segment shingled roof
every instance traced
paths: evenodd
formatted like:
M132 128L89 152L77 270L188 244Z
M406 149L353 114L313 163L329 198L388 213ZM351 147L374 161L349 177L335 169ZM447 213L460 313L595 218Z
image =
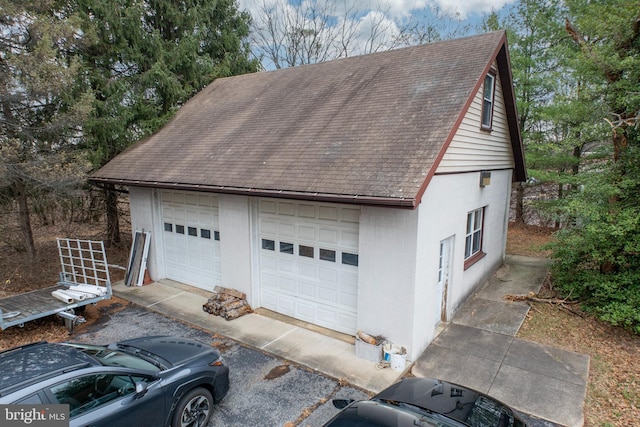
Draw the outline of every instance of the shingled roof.
M91 181L141 186L405 207L416 207L444 152L492 63L497 60L504 92L516 166L515 179L524 177L524 165L504 31L280 70L217 79L181 107L172 120L156 133L117 156L91 177Z

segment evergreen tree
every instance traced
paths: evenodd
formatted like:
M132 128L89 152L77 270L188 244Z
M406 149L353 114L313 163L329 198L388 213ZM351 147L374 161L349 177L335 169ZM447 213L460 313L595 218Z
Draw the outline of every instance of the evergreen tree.
M75 83L82 68L76 54L81 40L79 36L79 21L76 15L64 15L54 1L0 0L0 194L4 203L11 205L16 201L22 242L18 247L33 255L35 251L30 215L30 200L54 191L61 191L83 174L83 169L86 163L76 151L81 125L90 110L89 97L77 88Z
M83 20L83 36L87 41L87 46L82 52L85 85L94 95L94 112L83 128L86 144L92 153L92 162L96 168L103 165L133 143L152 133L165 123L179 106L216 78L257 71L258 62L249 58L249 49L246 43L250 20L248 14L239 12L234 0L77 0L68 4ZM108 244L120 242L116 192L112 185L105 189Z
M568 52L573 52L576 76L582 82L591 104L589 111L601 112L598 123L585 120L584 129L591 130L604 125L609 131L609 136L600 145L608 151L609 158L583 168L575 178L580 187L565 198L560 211L565 226L558 235L558 241L553 246L553 272L556 283L565 293L583 299L586 307L611 323L631 328L640 334L640 192L640 170L638 160L640 152L639 120L640 116L640 12L634 2L619 0L610 0L595 2L584 0L566 1L569 13L566 23Z

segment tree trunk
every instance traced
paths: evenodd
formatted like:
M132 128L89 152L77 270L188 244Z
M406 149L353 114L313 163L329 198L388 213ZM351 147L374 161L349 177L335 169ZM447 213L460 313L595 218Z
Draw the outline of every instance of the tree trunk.
M107 219L107 233L106 246L110 247L113 245L117 245L121 243L121 239L119 223L119 212L117 203L118 195L113 184L108 184L104 189L105 204Z
M520 224L525 224L524 213L524 193L525 183L516 183L516 190L515 211L515 215L514 222Z
M33 236L30 219L30 215L27 196L24 182L20 179L16 179L14 183L19 210L19 225L23 238L23 242L28 253L31 259L33 259L36 253L36 249Z

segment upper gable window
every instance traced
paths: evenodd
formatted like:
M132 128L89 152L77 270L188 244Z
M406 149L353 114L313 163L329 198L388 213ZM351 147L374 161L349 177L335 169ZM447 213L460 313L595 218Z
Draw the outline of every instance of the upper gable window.
M482 124L481 125L482 129L491 130L492 126L493 108L494 103L495 87L495 75L491 73L485 77L483 88Z

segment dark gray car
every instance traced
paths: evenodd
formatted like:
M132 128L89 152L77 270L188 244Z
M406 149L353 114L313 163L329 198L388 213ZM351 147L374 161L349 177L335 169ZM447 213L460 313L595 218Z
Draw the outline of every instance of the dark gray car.
M492 398L476 391L454 384L438 380L422 378L409 378L393 384L369 400L357 401L342 399L333 399L334 406L343 410L326 423L324 427L338 427L343 426L356 427L360 426L377 427L423 426L454 427L466 426L479 427L524 427L525 423L508 407Z
M176 427L203 426L207 424L214 404L223 399L229 388L229 370L219 353L210 346L194 340L176 337L157 336L132 339L105 346L65 343L60 344L40 342L0 352L0 404L69 404L70 426L147 426L151 427L166 426Z

